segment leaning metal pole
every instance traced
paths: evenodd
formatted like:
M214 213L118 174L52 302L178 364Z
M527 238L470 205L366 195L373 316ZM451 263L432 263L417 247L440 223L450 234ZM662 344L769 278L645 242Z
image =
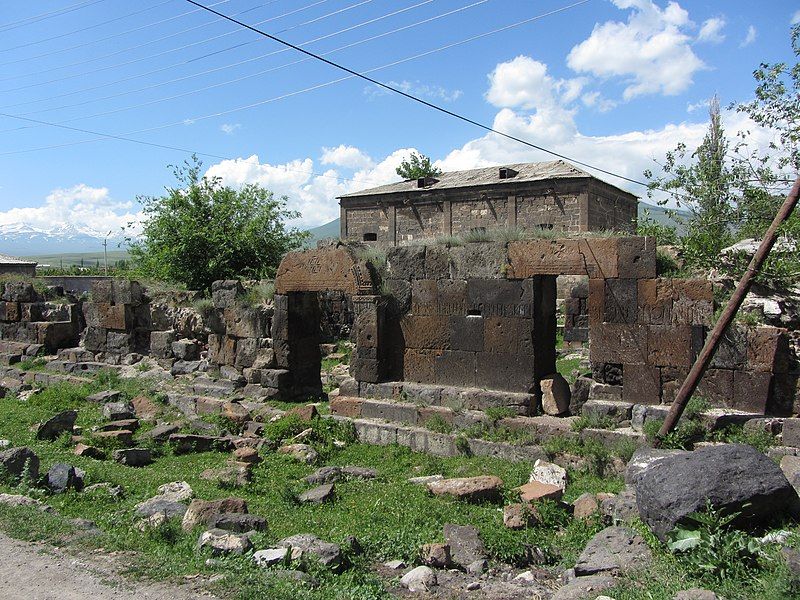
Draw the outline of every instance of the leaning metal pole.
M759 272L776 241L780 225L789 218L797 204L800 191L800 177L797 177L791 190L767 231L757 251L750 262L746 271L717 322L708 337L690 372L680 388L660 429L655 445L659 446L659 440L673 430L681 416L688 401L693 395L719 344L743 302L751 286L753 279Z

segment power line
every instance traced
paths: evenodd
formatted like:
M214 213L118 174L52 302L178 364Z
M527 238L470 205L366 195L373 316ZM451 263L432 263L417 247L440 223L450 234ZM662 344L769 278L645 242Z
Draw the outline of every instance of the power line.
M136 139L121 135L111 134L54 123L36 120L8 114L0 113L1 116L18 119L78 132L94 135L104 138L133 143L146 146L177 151L200 156L205 156L222 160L230 160L237 161L240 159L231 157L193 150L185 148L141 140ZM351 178L347 178L310 171L299 170L286 167L275 167L288 171L301 173L348 182L356 180ZM0 153L0 156L10 154L8 153Z
M121 136L145 133L198 121L226 115L291 97L326 87L353 78L352 74L344 77L333 80L239 107L188 119L119 134ZM366 72L373 72L394 66L455 47L529 23L536 21L589 1L583 0L577 3L569 5L504 26L429 50L370 69ZM96 138L60 144L0 153L0 156L18 154L59 148L98 141ZM45 125L52 125L58 127L59 123L50 123L28 118L22 118L18 115L0 113L0 115ZM299 62L311 59L303 59Z
M65 123L134 109L183 97L245 80L311 60L310 58L304 58L232 79L138 104L98 113L68 119L60 122ZM99 98L92 98L81 102L18 114L27 116L65 109L124 96L223 70L256 60L253 58L167 81ZM322 55L328 55L378 39L467 10L486 3L491 0L478 0L472 3L423 20L353 42L325 52ZM404 8L302 43L305 46L378 21L429 3L435 0L423 0L423 2ZM255 58L262 58L290 51L284 48ZM1 133L29 128L36 126L21 126L23 127L0 130ZM0 107L2 109L13 107L13 105Z
M25 26L51 18L72 12L104 1L106 0L92 0L79 3L31 17L8 23L4 25L0 25L0 32L10 31L10 30Z
M367 81L377 86L397 94L442 113L490 132L562 159L629 182L647 187L647 183L589 164L504 132L497 130L490 126L409 93L338 63L282 39L213 9L204 6L194 0L185 0L186 2L204 9L244 28L274 41L360 79ZM577 6L588 2L591 0L581 0L569 6Z
M7 48L0 49L0 52L6 52L44 43L79 33L110 24L119 20L123 20L154 9L172 2L174 0L166 0L158 4L124 15L85 27L42 39L21 44Z

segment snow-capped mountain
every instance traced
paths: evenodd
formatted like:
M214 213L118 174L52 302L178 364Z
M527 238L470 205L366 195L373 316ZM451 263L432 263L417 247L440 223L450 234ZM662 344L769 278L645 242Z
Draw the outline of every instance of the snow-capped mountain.
M79 227L69 224L62 225L48 229L37 228L21 223L0 224L0 253L16 256L24 256L46 254L84 252L98 252L103 250L103 242L109 231L100 232L86 227ZM108 250L118 250L125 239L124 232L114 230L108 238Z

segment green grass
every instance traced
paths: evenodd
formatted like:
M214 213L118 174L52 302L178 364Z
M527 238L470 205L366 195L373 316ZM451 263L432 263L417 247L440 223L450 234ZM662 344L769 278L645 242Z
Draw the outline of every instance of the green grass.
M567 359L565 358L557 358L556 363L556 371L560 374L570 383L574 383L577 377L572 372L576 370L579 370L582 359L578 358Z
M321 452L323 463L375 467L380 475L374 480L337 482L336 501L322 506L298 505L292 497L308 487L300 480L315 469L265 449L261 451L265 461L254 469L253 482L230 491L198 477L204 469L222 467L229 455L214 452L176 456L164 447L152 465L139 469L73 456L68 435L52 443L37 441L30 426L70 407L79 410L77 425L88 431L101 421L100 407L83 401L87 394L110 387L122 390L125 396L147 392L146 386L104 374L84 386L63 384L49 388L24 403L6 398L0 428L0 437L10 439L14 446L28 445L41 457L43 473L55 462L67 462L85 470L87 485L104 481L124 487L124 497L117 501L105 492L77 493L48 497L39 490L0 485L3 492L28 493L55 507L60 516L43 516L28 509L0 509L0 528L16 537L63 543L74 535L66 519L81 517L94 521L104 534L80 538L80 545L136 553L129 568L134 576L177 579L188 574L224 574L217 592L232 598L284 597L321 598L387 598L383 584L368 566L372 562L398 558L414 563L422 544L441 540L444 523L471 524L478 527L493 559L521 564L529 546L545 547L549 562L558 569L569 567L583 545L598 528L573 521L565 510L556 506L547 508L548 524L523 531L511 531L503 526L498 504L464 504L430 496L423 487L406 483L408 477L440 473L448 477L496 474L504 480L507 499L514 500L513 488L527 482L532 465L479 457L435 458L397 446L381 447L353 443L352 430L332 421L317 418L310 441ZM252 512L268 519L269 530L254 537L256 548L264 548L286 536L307 531L337 543L344 543L348 536L355 535L366 552L345 575L335 576L315 571L322 584L316 591L284 588L269 577L269 573L252 565L248 558L225 558L218 567L205 565L206 555L195 550L198 533L170 530L144 534L135 529L134 505L154 495L159 485L176 480L187 480L199 498L210 499L235 495L246 499ZM266 425L265 437L276 441L290 437L309 425L291 416ZM587 489L617 490L619 482L603 482L594 476L577 474L567 494L574 498ZM336 448L333 439L349 442L345 448Z

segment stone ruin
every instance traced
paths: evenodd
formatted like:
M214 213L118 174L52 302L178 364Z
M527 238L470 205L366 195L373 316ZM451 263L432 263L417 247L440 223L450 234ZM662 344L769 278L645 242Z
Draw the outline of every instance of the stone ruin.
M8 363L41 353L60 355L49 365L71 374L137 362L147 355L176 376L188 375L193 393L210 396L236 395L256 399L306 400L323 397L320 348L328 324L350 332L354 345L348 373L330 407L334 415L419 425L436 415L457 428L488 409L501 408L508 414L529 417L545 412L556 417L582 413L629 419L633 405L662 410L670 403L703 344L715 312L712 284L706 280L657 278L655 240L641 237L579 237L445 246L436 244L387 248L385 265L358 245L339 243L287 255L278 269L273 302L248 303L247 291L239 281L214 282L210 307L196 308L197 293L171 293L167 298L130 280L95 280L89 298L79 299L52 288L44 295L22 281L5 283L0 304L0 351ZM785 328L735 328L728 332L697 392L714 406L753 415L800 415L797 367ZM556 372L556 278L562 275L587 277L588 285L575 287L567 302L566 341L579 341L589 334L591 377L570 389Z

